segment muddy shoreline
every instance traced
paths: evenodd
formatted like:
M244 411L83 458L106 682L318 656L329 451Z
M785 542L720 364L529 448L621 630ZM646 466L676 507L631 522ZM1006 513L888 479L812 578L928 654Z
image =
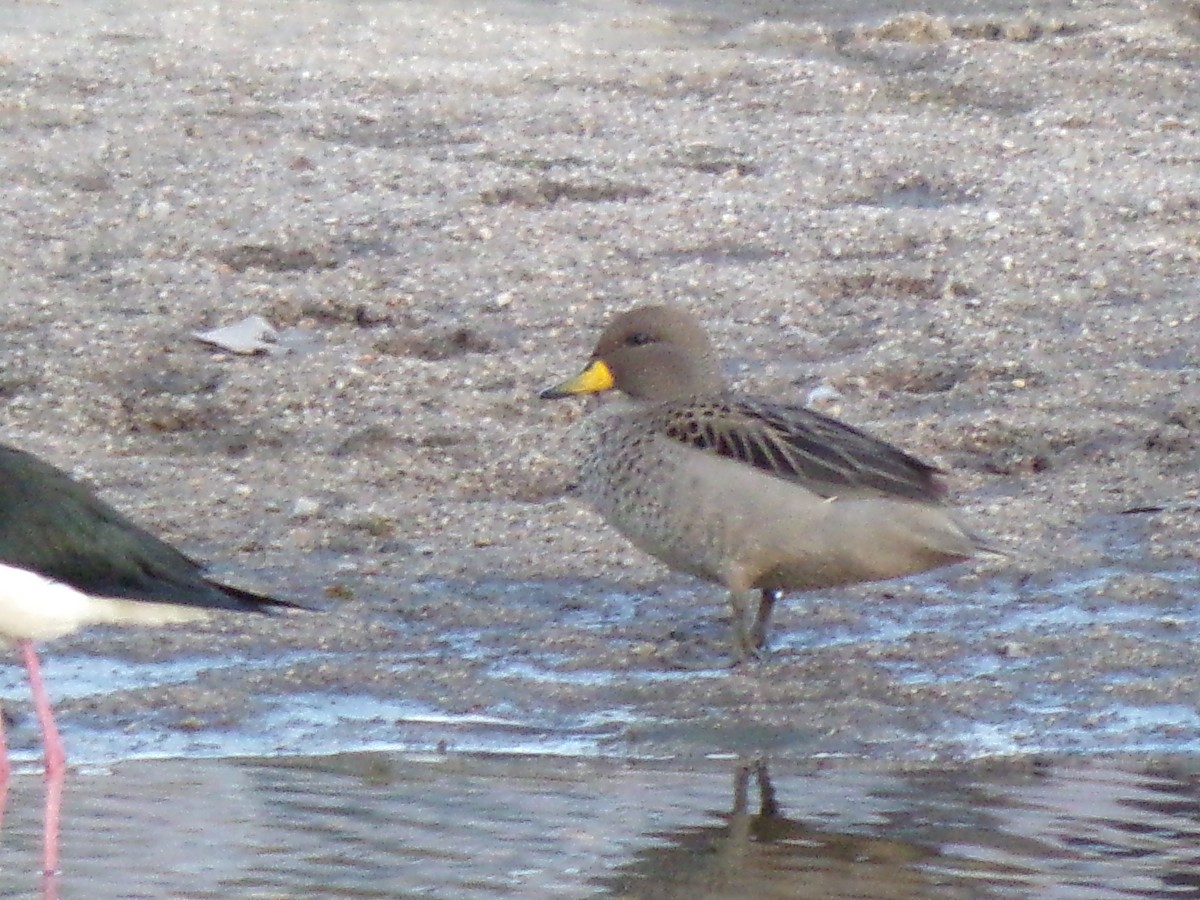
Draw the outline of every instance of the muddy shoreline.
M882 5L855 17L799 3L780 16L756 4L258 3L242 8L68 1L17 5L0 35L3 268L0 290L3 438L85 478L108 500L240 584L323 606L324 614L216 622L200 630L80 635L53 646L48 676L66 721L88 733L147 734L146 744L199 749L297 707L289 741L317 740L347 694L381 703L335 731L342 742L455 743L458 726L410 731L414 709L499 719L547 735L585 735L592 750L620 755L757 751L870 760L1195 748L1200 688L1191 665L1200 604L1200 401L1196 290L1200 280L1200 98L1193 86L1200 49L1195 4L1154 3L1129 11L1086 2L1026 12L946 2L933 15ZM665 573L566 496L578 405L538 403L537 391L578 368L609 311L660 298L687 304L705 317L740 389L813 402L946 468L966 519L1010 550L1011 558L908 581L794 599L779 611L776 652L763 667L728 673L722 662L724 600L716 589ZM290 351L246 358L214 351L190 335L250 315L266 316Z

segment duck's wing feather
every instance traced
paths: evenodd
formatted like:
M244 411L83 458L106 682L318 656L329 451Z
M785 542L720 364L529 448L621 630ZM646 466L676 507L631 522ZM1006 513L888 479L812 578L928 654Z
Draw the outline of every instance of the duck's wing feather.
M656 411L658 431L689 446L743 463L785 480L797 483L823 497L870 493L936 503L944 492L936 476L941 471L893 446L851 426L807 408L751 398L730 396L661 405Z

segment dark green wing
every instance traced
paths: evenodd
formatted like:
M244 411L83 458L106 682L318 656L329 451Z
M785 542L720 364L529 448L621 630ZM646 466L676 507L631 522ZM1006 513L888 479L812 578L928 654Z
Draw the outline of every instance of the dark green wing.
M293 604L216 583L204 578L201 565L132 522L64 472L22 451L0 445L0 562L40 573L85 592L96 595L248 611Z

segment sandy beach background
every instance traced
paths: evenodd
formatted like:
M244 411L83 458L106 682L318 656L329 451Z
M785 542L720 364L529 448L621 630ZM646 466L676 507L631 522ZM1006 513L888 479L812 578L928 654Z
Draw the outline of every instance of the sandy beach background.
M1197 597L1200 227L1200 9L1193 3L939 4L918 10L890 4L422 2L88 3L6 3L0 31L0 267L0 377L5 439L87 479L105 498L239 584L322 605L328 613L151 633L87 633L50 647L49 679L77 754L96 756L404 744L412 721L494 719L511 732L635 753L757 749L870 758L1195 745ZM776 655L763 668L725 672L721 591L664 572L565 495L579 405L538 403L536 391L579 368L609 311L669 298L704 316L740 389L813 403L945 467L966 518L1011 551L1008 560L790 602L779 614ZM258 314L279 329L278 352L249 357L214 351L191 334ZM16 746L35 746L16 669L5 705L17 715ZM465 740L417 729L417 744Z

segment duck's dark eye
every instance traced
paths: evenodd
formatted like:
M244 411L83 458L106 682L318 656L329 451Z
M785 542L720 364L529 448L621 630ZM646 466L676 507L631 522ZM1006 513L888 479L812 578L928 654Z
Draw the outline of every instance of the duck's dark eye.
M654 338L650 334L642 332L634 332L627 338L626 343L632 346L642 346L654 342Z

